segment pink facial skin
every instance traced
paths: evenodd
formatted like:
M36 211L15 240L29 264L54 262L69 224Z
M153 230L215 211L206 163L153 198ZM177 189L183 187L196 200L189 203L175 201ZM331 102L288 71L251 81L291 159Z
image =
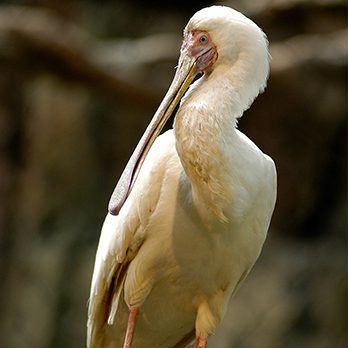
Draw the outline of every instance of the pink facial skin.
M196 73L198 74L203 72L210 68L216 61L218 56L217 50L215 45L212 41L208 33L201 31L186 32L181 49L181 53L187 54L191 57L196 60Z

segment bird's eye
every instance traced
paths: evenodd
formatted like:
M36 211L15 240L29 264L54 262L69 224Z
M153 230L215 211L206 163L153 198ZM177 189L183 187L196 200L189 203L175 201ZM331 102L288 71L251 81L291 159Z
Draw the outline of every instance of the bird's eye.
M208 39L207 35L203 35L199 38L199 42L202 44L205 44L208 40Z

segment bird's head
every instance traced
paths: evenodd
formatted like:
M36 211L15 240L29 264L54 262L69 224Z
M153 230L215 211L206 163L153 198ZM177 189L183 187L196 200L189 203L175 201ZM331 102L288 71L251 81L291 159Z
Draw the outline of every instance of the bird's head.
M236 63L241 64L248 65L247 69L243 69L249 72L255 78L260 90L264 89L269 72L269 63L268 42L266 37L262 30L251 20L239 12L231 8L223 6L212 6L203 9L195 13L188 23L184 30L184 35L179 62L183 61L185 56L189 56L196 66L195 73L209 73L221 66L234 69Z

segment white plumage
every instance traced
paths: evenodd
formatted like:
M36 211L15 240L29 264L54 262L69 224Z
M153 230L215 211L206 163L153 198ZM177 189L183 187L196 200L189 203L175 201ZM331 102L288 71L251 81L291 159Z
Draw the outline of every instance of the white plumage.
M166 132L154 141L142 165L138 166L133 179L127 179L128 191L117 215L108 214L104 222L95 263L90 296L87 347L92 348L123 348L130 307L139 309L132 344L132 348L161 348L184 347L196 337L196 346L205 347L207 337L212 334L223 316L229 299L250 270L260 253L268 229L276 198L276 173L273 161L259 150L253 142L236 129L237 119L265 86L269 70L267 41L262 31L250 20L235 10L225 7L215 6L198 11L190 20L184 32L184 41L179 62L179 71L185 64L186 55L194 56L196 66L195 73L204 72L203 76L192 85L182 101L175 120L174 129ZM141 150L140 157L147 154Z

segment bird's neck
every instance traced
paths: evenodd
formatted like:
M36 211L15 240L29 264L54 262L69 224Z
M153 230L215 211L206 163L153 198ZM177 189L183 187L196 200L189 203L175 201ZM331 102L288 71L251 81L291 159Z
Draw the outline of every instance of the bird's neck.
M196 204L196 206L204 207L200 215L218 217L221 222L228 221L228 214L225 210L232 194L231 180L233 165L238 165L238 144L239 139L236 128L237 120L249 106L260 90L246 89L246 75L244 81L232 72L234 71L220 69L207 76L204 76L193 85L181 105L177 113L174 127L176 139L176 148L187 176L192 188L192 198L201 204Z

